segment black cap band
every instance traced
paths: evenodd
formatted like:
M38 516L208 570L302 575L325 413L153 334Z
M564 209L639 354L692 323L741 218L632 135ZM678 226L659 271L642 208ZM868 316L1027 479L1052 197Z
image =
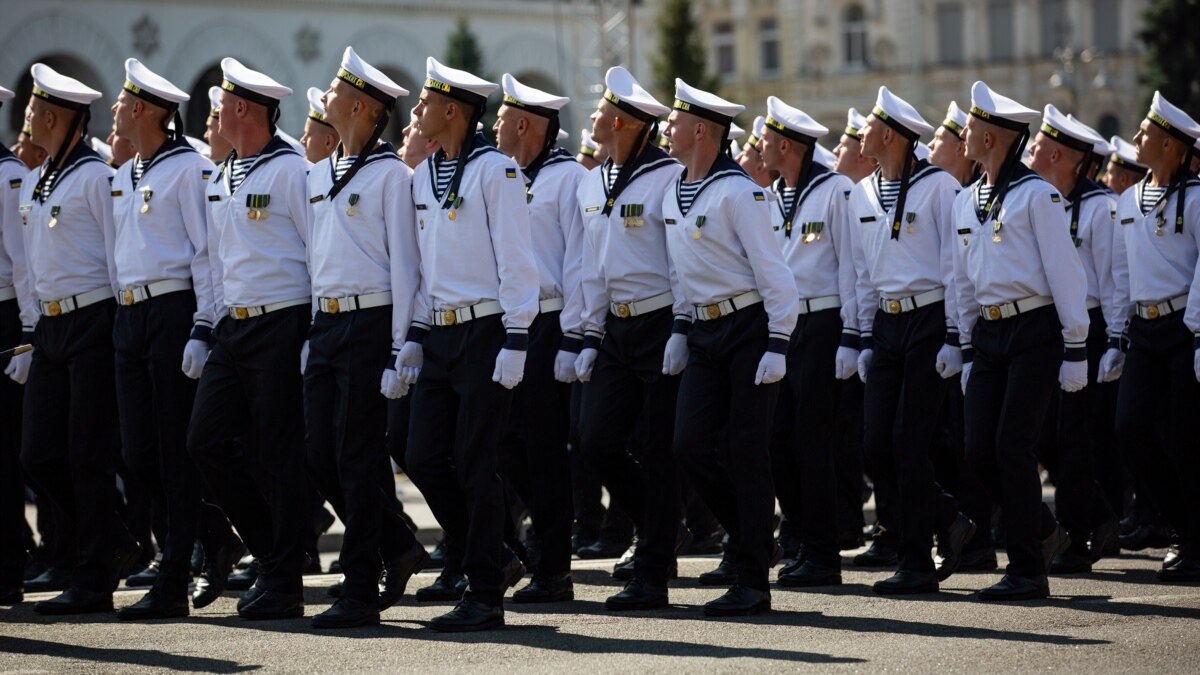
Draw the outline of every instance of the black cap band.
M1043 122L1040 128L1041 133L1049 137L1053 140L1069 148L1083 152L1089 155L1093 154L1094 144L1081 140L1062 131L1045 122Z
M1004 128L1016 131L1024 131L1028 130L1028 124L1014 120L994 115L978 107L973 105L970 111L971 115L985 122Z
M767 116L765 120L765 126L785 137L791 140L802 143L811 144L816 144L816 138L801 133L786 126L771 116Z
M552 108L524 103L509 95L505 94L503 98L503 105L512 107L549 119L556 119L559 115L559 111Z
M170 111L174 111L178 109L179 103L168 100L143 89L130 81L126 79L123 89L133 95L147 102Z
M605 89L603 98L624 112L644 122L652 122L657 119L657 115L654 115L643 110L624 101L610 90Z
M380 102L389 107L394 106L396 101L396 97L390 95L366 81L362 78L344 68L340 68L337 74L337 78L347 83Z
M1173 125L1153 110L1150 110L1147 115L1147 119L1173 137L1189 146L1193 146L1198 140L1184 132Z
M876 106L872 111L872 115L879 119L896 131L903 137L912 142L919 139L920 134L904 125L900 122L896 120L880 107Z
M33 95L55 105L73 110L83 110L90 108L90 103L82 103L71 101L49 93L43 90L35 84L32 88Z
M700 117L718 124L728 126L733 122L733 117L696 104L676 99L673 105L673 109Z
M486 108L487 98L475 93L437 80L433 78L427 77L424 84L423 88L446 96L457 100L482 110ZM469 131L474 132L474 127Z

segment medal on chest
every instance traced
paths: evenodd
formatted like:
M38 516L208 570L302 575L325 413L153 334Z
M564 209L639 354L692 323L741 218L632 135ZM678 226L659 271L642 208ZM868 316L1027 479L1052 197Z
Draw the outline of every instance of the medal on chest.
M58 205L52 205L50 212L51 217L48 223L48 227L52 229L56 227L57 223L57 218L62 208Z
M457 209L461 208L463 200L462 196L452 196L451 202L451 207L448 212L447 217L449 220L454 221L457 219Z
M1000 220L996 220L993 225L993 233L992 242L997 244L1001 242L1001 237L1000 232L1002 227L1002 223Z
M1156 236L1160 237L1164 236L1165 217L1159 214L1156 220L1156 227L1154 232Z
M915 233L915 227L914 222L917 214L911 212L906 214L906 220L907 224L906 231L909 235Z
M356 205L360 199L360 195L353 193L349 197L348 202L349 206L346 210L346 215L352 217L356 214Z
M693 238L697 240L702 239L702 234L701 229L704 225L706 221L706 215L701 215L696 217L695 225L696 229L693 233Z
M270 195L259 195L251 194L247 196L246 206L248 207L247 218L256 221L266 220L269 215L267 208L270 202Z
M620 210L621 217L622 215L624 227L628 228L633 227L642 227L644 224L644 204L624 204Z
M152 190L148 189L142 190L143 198L143 204L140 208L140 212L144 214L150 210L150 206L149 203L152 197Z

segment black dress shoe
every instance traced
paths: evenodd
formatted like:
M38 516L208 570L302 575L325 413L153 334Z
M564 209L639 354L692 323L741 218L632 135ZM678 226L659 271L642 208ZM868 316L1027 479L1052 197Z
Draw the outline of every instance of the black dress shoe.
M444 538L439 539L433 550L429 554L429 558L423 569L439 569L444 567L446 562L447 550Z
M822 565L811 560L807 560L786 573L781 571L777 582L783 587L808 587L838 585L842 585L842 578L839 568Z
M428 624L430 628L442 632L469 632L487 630L504 626L504 611L502 606L493 606L477 601L463 600L458 603L453 610L443 615L433 618Z
M1115 516L1098 526L1093 532L1090 544L1090 553L1092 562L1096 562L1105 556L1110 554L1108 552L1117 541L1119 534L1120 523Z
M1056 556L1052 559L1049 572L1055 574L1068 574L1089 573L1092 569L1092 559L1090 554L1078 551L1071 547Z
M770 592L756 590L740 585L733 585L725 594L705 604L702 610L706 616L720 617L739 616L749 616L763 613L769 611L771 607Z
M153 560L145 568L134 574L125 578L125 586L128 588L149 587L153 585L159 574L160 564L158 560Z
M603 537L589 545L580 547L575 554L581 559L596 559L615 558L622 555L630 546L629 542L616 541Z
M70 586L71 573L67 570L54 567L50 567L39 575L32 579L24 582L25 591L32 593L51 591L60 591L65 590Z
M905 570L900 570L888 578L877 582L872 586L875 593L882 595L903 595L935 593L939 591L939 585L937 573L927 573Z
M386 564L383 573L384 577L378 603L378 609L382 611L396 604L404 594L407 584L415 573L422 569L428 558L428 554L420 543L414 542L411 548L401 556Z
M233 566L245 552L246 548L240 539L235 537L210 556L206 556L203 570L195 583L195 587L192 596L192 604L194 608L199 609L210 605L223 593L226 588L232 588L228 583ZM257 565L251 565L255 570L255 578L257 578Z
M1048 582L1045 576L1030 578L1006 574L1000 582L979 592L978 599L984 601L1013 601L1048 598L1049 594Z
M1056 525L1054 531L1042 541L1042 549L1044 561L1044 569L1049 572L1053 559L1068 549L1071 543L1071 538L1064 528L1060 525Z
M940 558L940 563L937 567L937 577L939 581L944 581L952 575L960 566L962 559L962 549L975 533L976 529L976 524L964 514L959 513L953 522L942 536L939 536L938 551Z
M78 588L69 588L53 599L37 602L34 606L34 611L39 614L46 615L70 615L113 611L112 593L87 590Z
M1167 582L1193 582L1200 581L1200 559L1186 555L1182 555L1172 566L1159 570L1156 575L1159 580Z
M380 611L376 604L346 597L339 599L327 610L313 617L311 624L314 628L347 628L378 624L380 620Z
M230 590L246 590L253 586L257 580L259 575L259 563L255 559L251 564L242 570L228 576L226 583L226 588Z
M267 591L264 588L256 583L244 592L237 602L237 610L240 611L253 603Z
M574 599L573 582L569 572L554 577L546 578L535 574L527 586L515 592L512 597L513 601L519 603L544 603L569 601Z
M732 586L736 581L736 566L732 558L732 554L727 551L716 568L707 572L701 573L698 577L698 581L701 585L710 586Z
M994 549L988 548L982 548L969 551L963 552L961 558L957 571L961 572L966 571L989 571L998 569L998 563Z
M724 549L724 541L726 534L723 528L719 527L710 533L699 535L693 534L693 538L691 542L683 553L685 555L708 555L716 553L721 553Z
M6 606L15 605L23 602L24 598L23 586L20 584L13 586L0 586L0 606Z
M857 555L853 558L853 562L856 566L865 567L886 567L898 565L898 553L896 549L880 541L877 537L867 551Z
M189 608L186 595L175 599L169 599L163 594L151 590L137 602L118 611L117 618L128 621L180 618L189 616Z
M655 586L638 577L628 582L622 591L608 598L605 602L606 609L615 611L646 610L660 608L668 606L668 599L667 588Z
M415 596L416 602L461 601L467 587L467 579L463 574L459 573L448 572L444 570L431 585L417 590Z
M1127 535L1119 535L1118 540L1123 550L1140 551L1149 548L1161 548L1170 545L1170 529L1162 526L1140 525Z
M515 586L524 576L526 572L526 568L516 555L514 554L505 565L502 569L504 588L506 590Z
M1174 543L1168 548L1161 565L1162 569L1173 567L1181 558L1181 549L1179 543Z
M237 609L240 617L250 620L273 620L303 617L304 611L304 599L302 593L285 593L267 590L261 593L255 600L244 607Z

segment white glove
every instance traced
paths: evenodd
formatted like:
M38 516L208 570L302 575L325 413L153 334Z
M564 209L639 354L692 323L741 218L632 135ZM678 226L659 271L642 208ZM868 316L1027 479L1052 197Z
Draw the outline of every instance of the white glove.
M423 362L423 348L421 344L407 340L403 345L397 357L397 371L401 381L408 385L416 384Z
M300 371L302 375L306 372L306 369L309 355L310 345L308 340L305 340L302 346L302 349L300 355Z
M397 399L407 395L410 386L402 380L398 372L393 368L385 368L382 375L381 382L381 394L389 399Z
M577 354L564 350L559 350L556 355L554 366L554 376L557 381L564 383L572 383L579 380L575 370L575 362Z
M937 372L944 379L948 379L958 374L962 371L963 366L961 350L959 347L946 344L943 344L936 357L935 366Z
M679 333L672 333L668 339L664 349L662 374L672 376L680 374L685 368L689 355L689 350L687 342L687 336Z
M210 352L209 345L207 341L195 339L189 339L184 349L181 369L186 376L191 379L199 379Z
M590 380L592 373L598 354L598 350L594 348L584 348L576 358L574 366L577 377L580 382L587 382Z
M848 379L858 373L858 365L859 351L852 348L839 346L835 356L835 374L838 380L843 380Z
M4 370L4 374L18 384L24 385L27 381L32 359L32 350L12 357L9 363Z
M1108 348L1100 361L1097 378L1098 382L1104 383L1116 381L1122 374L1125 357L1125 354L1117 348Z
M1063 361L1060 368L1059 381L1063 390L1069 393L1077 392L1085 388L1088 382L1087 375L1087 360L1082 361Z
M962 365L961 376L960 375L962 391L965 397L967 386L973 363L967 362Z
M501 349L497 357L495 369L492 379L507 389L512 389L520 383L523 377L526 358L526 352L522 350Z
M756 385L777 383L786 375L786 355L768 351L764 353L757 370L755 381Z
M866 349L859 352L857 367L858 365L858 375L862 382L866 383L868 369L873 358L873 349Z

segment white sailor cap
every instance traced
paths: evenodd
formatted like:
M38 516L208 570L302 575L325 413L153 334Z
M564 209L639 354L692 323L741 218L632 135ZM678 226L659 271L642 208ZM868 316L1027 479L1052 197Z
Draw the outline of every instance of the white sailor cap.
M1126 141L1120 137L1115 135L1110 138L1110 145L1114 149L1109 159L1111 163L1127 168L1136 172L1144 172L1148 168L1137 160L1136 149L1134 145Z
M881 86L878 92L876 102L871 114L882 121L911 142L916 140L922 135L933 132L933 128L910 103L890 92L886 86Z
M836 162L836 156L830 151L819 144L815 144L814 149L813 160L831 170L833 170Z
M1025 131L1029 124L1037 122L1041 117L1040 113L994 91L981 81L976 81L971 88L971 115L981 120L1010 130Z
M201 154L206 156L210 153L211 149L209 144L198 138L192 136L184 135L185 139L191 147Z
M156 106L169 110L177 110L180 103L188 101L191 97L169 81L152 71L135 58L130 58L125 61L125 80L123 89L133 95Z
M561 109L571 101L568 97L557 96L529 86L522 83L509 73L505 73L502 77L503 105L511 106L542 117L551 118L557 117Z
M285 142L302 156L305 154L305 150L302 144L295 138L281 129L276 129L276 135Z
M952 100L949 105L945 118L941 125L957 137L961 139L967 122L967 113L958 106L957 102Z
M866 118L862 115L854 108L852 107L847 110L847 124L842 134L858 140L861 129L866 125Z
M770 129L791 140L802 143L815 144L817 140L828 133L828 128L818 123L810 116L804 112L783 102L775 96L769 96L767 100L767 116L765 120L765 128Z
M425 89L444 95L481 109L486 106L487 99L499 86L466 71L448 67L438 62L433 56L427 58Z
M765 117L760 115L755 118L749 135L743 145L743 149L757 145L765 128Z
M735 123L731 123L729 131L727 135L727 140L736 140L745 135L745 130L743 129Z
M321 100L324 92L316 87L309 87L306 93L309 107L308 118L316 122L328 126L332 126L325 120L325 110L324 105Z
M1040 130L1043 135L1068 148L1091 155L1097 142L1107 144L1101 137L1089 128L1063 114L1052 104L1046 104Z
M15 95L14 92L4 87L0 86L0 104L1 104L14 98Z
M49 66L42 63L36 63L30 68L33 81L32 95L59 106L74 110L87 109L93 101L101 97L101 92L92 89L76 79L68 77L59 73Z
M112 146L96 137L91 137L89 143L91 149L95 152L106 162L111 162L113 159L113 151Z
M585 156L593 157L598 149L598 144L594 141L590 132L585 129L581 129L580 134L580 144L579 153Z
M561 143L561 142L570 138L570 134L564 130L560 128L556 134L556 143Z
M1194 146L1200 138L1200 125L1190 116L1163 97L1159 91L1155 91L1147 117L1148 120L1188 146Z
M220 88L241 98L271 108L277 108L281 99L292 94L292 89L283 85L266 75L248 68L232 57L225 57L221 62L223 78Z
M745 110L744 106L730 102L716 95L689 85L680 78L675 78L675 100L673 104L673 109L690 114L724 125L731 124L734 117Z
M385 74L358 56L352 46L347 46L344 51L340 69L337 74L337 78L347 83L390 108L394 105L397 98L408 95L409 91L396 83Z
M617 66L609 69L606 73L604 99L619 109L644 122L650 121L667 113L670 109L663 105L641 86L633 76L624 67Z
M1092 127L1082 122L1072 114L1068 113L1067 117L1070 121L1080 125L1084 128L1093 133L1099 140L1093 145L1092 153L1106 158L1113 150L1111 145Z
M210 117L219 117L221 87L215 86L211 86L208 91L210 106Z

